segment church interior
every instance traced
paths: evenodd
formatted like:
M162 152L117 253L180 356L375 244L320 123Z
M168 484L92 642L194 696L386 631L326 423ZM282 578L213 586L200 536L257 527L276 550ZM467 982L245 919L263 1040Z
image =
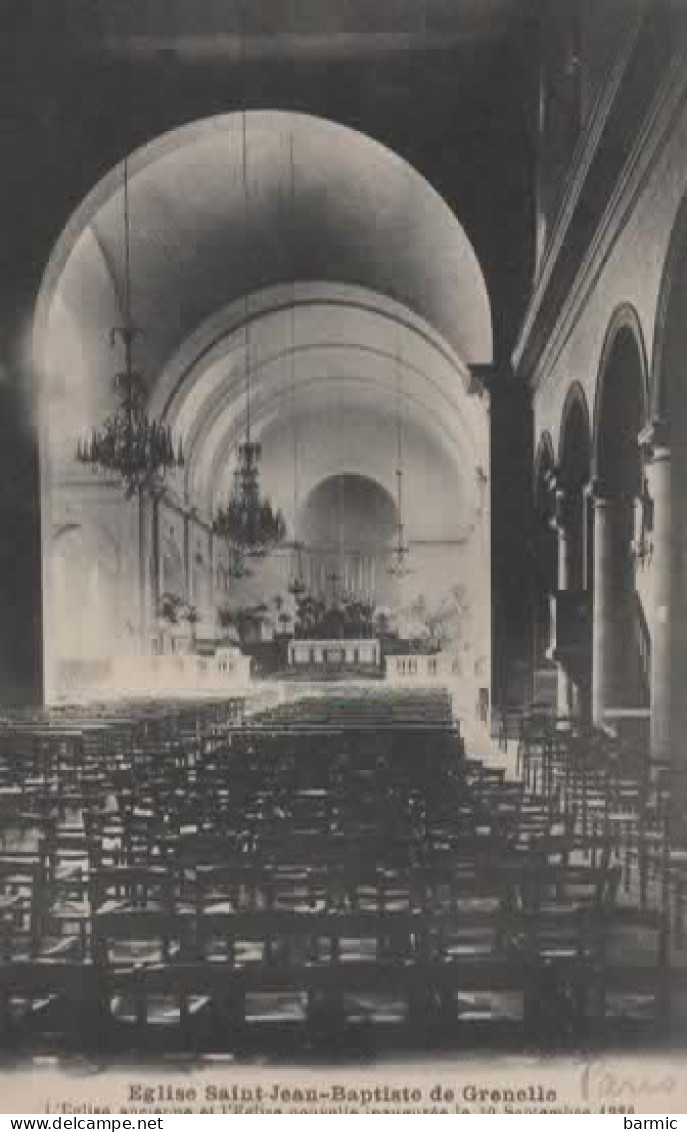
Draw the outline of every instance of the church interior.
M680 518L687 480L687 7L679 0L319 0L298 3L8 0L0 11L0 512L7 530L0 551L0 1048L66 1052L374 1053L395 1049L596 1048L682 1043L687 1021L687 776L681 736L687 733L687 537Z

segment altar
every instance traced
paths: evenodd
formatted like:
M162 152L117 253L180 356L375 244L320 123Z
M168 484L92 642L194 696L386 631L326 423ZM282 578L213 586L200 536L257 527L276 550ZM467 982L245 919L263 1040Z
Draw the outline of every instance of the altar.
M381 649L379 640L367 638L363 639L314 640L296 639L289 642L288 653L288 667L319 667L327 669L362 666L379 668L381 664Z

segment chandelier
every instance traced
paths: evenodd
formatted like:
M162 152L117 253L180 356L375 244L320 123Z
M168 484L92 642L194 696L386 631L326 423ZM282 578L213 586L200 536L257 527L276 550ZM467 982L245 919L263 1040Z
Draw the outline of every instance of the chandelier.
M232 560L237 570L245 570L244 557L265 557L273 548L284 540L286 533L286 526L281 510L274 510L270 501L261 497L259 483L259 465L262 453L261 445L251 439L249 425L246 438L239 448L238 465L234 474L234 486L226 507L219 509L214 524L215 532L229 543L232 549Z
M133 365L133 344L139 332L133 323L132 308L129 195L128 160L124 161L124 326L113 328L111 338L113 346L119 338L124 346L125 368L114 377L116 408L89 436L78 440L76 456L78 462L97 471L119 476L127 498L132 498L155 479L185 465L182 441L175 442L170 426L151 418L146 411L147 391L143 375Z
M403 486L404 472L402 400L400 361L397 356L396 361L396 407L397 429L397 460L395 472L397 493L397 519L395 537L390 553L390 559L387 569L388 574L397 578L402 578L407 576L412 572L409 564L410 548L405 535Z
M391 549L390 556L390 560L387 571L390 575L399 578L407 577L412 571L409 563L410 549L409 545L405 540L403 524L399 524L397 528L397 533L395 541Z
M230 547L236 572L234 576L244 576L245 557L256 558L264 557L286 537L286 525L281 511L274 509L270 501L260 494L260 464L262 456L262 445L251 438L251 351L249 298L247 289L244 298L244 360L246 391L246 425L245 438L239 446L237 467L234 473L233 488L226 507L219 509L214 522L214 531L226 540ZM244 210L248 215L247 132L246 112L245 107L242 116L242 166ZM245 72L245 34L242 27L242 40L244 52L244 76ZM244 227L247 235L249 231L247 222Z
M297 598L303 597L307 591L307 586L303 579L302 556L303 547L301 543L295 543L293 548L295 557L293 573L288 584L288 592L293 596Z
M294 286L290 314L290 339L289 346L290 368L290 386L292 406L294 483L293 492L293 516L294 538L291 565L291 575L288 585L288 592L297 599L302 599L308 590L304 580L303 561L303 544L298 540L296 530L300 500L299 458L300 452L296 379L296 295ZM290 182L291 188L292 236L296 233L295 218L295 199L296 193L294 139L291 133L290 140ZM296 250L294 246L294 263Z

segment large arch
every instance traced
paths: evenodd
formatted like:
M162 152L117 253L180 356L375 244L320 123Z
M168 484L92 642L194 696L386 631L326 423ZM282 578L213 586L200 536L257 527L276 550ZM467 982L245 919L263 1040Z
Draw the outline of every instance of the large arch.
M120 504L132 514L120 521L139 560L141 639L147 641L155 614L155 572L164 567L156 524L167 503L175 509L178 538L191 539L189 524L201 523L206 534L231 484L236 450L244 431L246 376L250 374L252 432L264 445L263 484L295 530L297 506L288 434L299 426L309 439L301 487L305 493L332 475L360 472L393 493L399 381L406 423L405 454L413 473L408 476L409 537L424 544L441 544L440 560L451 571L468 569L465 547L479 546L479 575L487 588L474 607L489 606L489 514L484 502L490 460L487 400L472 371L493 361L490 302L480 265L459 221L423 177L378 142L329 121L281 111L257 111L208 119L173 131L132 154L128 160L134 321L144 332L135 342L136 363L147 381L150 414L164 419L185 442L186 470L168 479L159 505ZM40 293L34 330L34 351L43 389L41 431L44 560L49 556L58 500L84 492L83 475L73 464L77 439L99 424L114 404L110 378L117 367L107 332L122 321L123 264L123 187L121 166L105 176L78 208L54 249ZM244 124L249 141L246 196L241 158ZM275 568L264 585L280 586L282 571ZM213 576L224 564L219 560L206 563Z
M685 379L685 360L687 349L687 201L685 196L677 214L662 275L656 321L651 377L651 421L646 433L647 487L651 501L652 649L652 757L665 763L673 763L683 773L681 739L687 728L687 699L684 692L684 677L687 658L687 546L685 502L687 498L687 395Z
M549 430L543 432L537 445L533 468L533 494L536 507L542 495L546 490L547 481L554 475L556 463L554 443Z
M250 299L252 355L252 425L268 437L277 426L283 428L296 403L298 409L336 397L338 408L363 401L383 414L393 413L396 380L401 373L407 407L414 423L449 460L468 495L466 505L476 506L473 473L484 461L487 423L481 398L471 395L468 367L430 326L395 302L362 289L322 283L311 283L289 287L278 286ZM151 412L164 415L185 436L187 460L183 490L186 496L212 509L213 493L227 491L230 459L245 425L245 372L243 352L244 308L241 302L221 311L197 331L163 370L151 401ZM297 317L296 339L292 342L290 319L294 309Z
M556 473L555 449L549 431L542 433L537 446L534 464L533 499L533 528L530 546L533 628L533 698L536 703L550 699L552 687L555 683L555 671L549 655L552 633L551 602L557 586L557 547L555 527L556 505L555 493Z
M595 722L604 724L608 710L641 707L650 697L650 675L646 660L651 647L647 639L646 617L638 573L635 541L638 506L642 496L644 475L640 436L648 414L648 370L647 357L639 316L632 306L624 303L613 315L606 335L600 363L595 406L593 460L595 494L594 543L593 682L593 714Z
M152 413L178 422L190 442L187 480L181 489L188 503L213 507L212 491L243 427L244 337L251 336L250 364L258 403L267 421L282 413L279 385L288 366L289 345L284 323L293 307L298 307L298 367L319 376L335 367L335 379L362 378L370 384L403 359L409 401L442 441L460 447L456 470L468 460L472 472L487 465L483 436L473 438L484 415L469 404L470 365L489 363L493 349L489 302L480 266L457 219L422 177L381 145L349 129L308 116L281 112L251 112L245 126L254 146L248 224L240 175L242 115L222 116L178 129L133 154L129 160L135 319L144 332L136 342L137 361L149 380ZM122 321L121 170L114 170L97 185L75 214L56 247L45 276L37 310L34 345L44 386L43 452L49 448L68 466L77 438L105 416L111 401L112 356L106 329ZM299 155L299 192L290 199L290 139ZM345 156L345 167L331 169L331 152ZM324 334L324 319L337 328L336 341ZM377 186L360 199L360 185Z
M53 654L57 659L54 682L64 692L70 692L76 679L90 666L101 668L117 650L117 640L121 639L124 619L120 555L109 531L99 523L87 521L64 523L55 531L51 547L50 564L51 584L57 599L50 608L51 618L49 627Z
M586 589L591 579L592 563L590 559L591 541L590 520L587 503L592 471L592 425L586 396L580 383L576 382L570 387L564 404L560 434L558 466L558 485L564 496L564 506L570 557L568 575L569 588L580 591Z
M437 329L467 362L490 363L493 349L490 304L483 275L471 245L455 215L423 177L385 147L354 130L311 116L279 111L252 111L245 115L250 147L248 210L243 195L241 145L243 114L223 115L178 128L132 154L129 161L133 235L132 262L156 284L138 295L140 324L148 329L148 345L143 356L151 371L193 332L215 309L218 290L226 302L284 279L318 279L364 286L403 303ZM91 310L110 319L118 313L122 289L121 215L122 169L114 169L97 185L73 215L56 246L45 274L37 309L36 331L39 364L45 365L45 335L55 294L60 290L67 304L84 297L84 275L92 277ZM297 159L298 192L290 199L290 144L292 137ZM168 311L177 309L180 292L188 305L171 329Z
M586 395L583 387L580 382L574 381L568 390L563 407L559 443L558 463L566 476L568 472L575 478L585 469L589 475L591 464L592 430L592 422ZM578 443L583 446L578 448Z
M682 293L687 282L687 195L679 207L673 228L662 273L654 327L654 333L650 375L650 412L653 419L666 422L670 419L678 389L675 385L676 378L675 363L683 347L682 342L684 333Z
M589 495L592 459L592 428L587 400L580 382L572 382L564 402L559 438L559 449L556 476L557 596L557 624L556 658L558 665L558 709L560 716L588 721L591 709L590 699L592 666L591 649L591 580L593 572L593 517Z
M637 478L639 474L639 434L648 417L649 401L649 371L645 342L639 314L631 304L623 304L614 312L606 334L599 366L594 414L593 473L600 485L614 491L631 491L637 488Z
M368 476L350 472L331 474L311 488L304 497L298 520L298 537L308 548L305 565L305 575L316 583L312 588L325 597L334 577L339 590L372 599L377 605L391 605L392 582L385 569L398 519L397 506L386 487Z

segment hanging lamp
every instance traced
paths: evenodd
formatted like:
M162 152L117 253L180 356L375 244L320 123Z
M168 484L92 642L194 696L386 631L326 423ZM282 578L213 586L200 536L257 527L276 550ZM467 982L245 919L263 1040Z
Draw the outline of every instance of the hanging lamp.
M396 462L395 476L396 480L397 504L397 518L395 538L390 553L390 561L386 571L391 575L399 579L405 577L412 572L409 564L410 548L405 535L403 486L404 480L404 465L402 399L401 364L398 350L395 357L396 378L396 421L397 425Z
M133 365L133 345L140 332L134 325L132 310L131 238L128 158L123 166L123 196L124 278L123 325L111 329L111 340L113 347L119 339L123 343L125 356L124 369L116 374L114 381L116 410L87 437L78 440L76 455L77 462L91 467L93 471L118 476L129 500L157 478L182 467L184 463L183 445L180 439L176 442L169 425L150 417L146 411L147 389L142 373Z
M303 575L303 545L298 538L297 528L300 499L299 458L300 438L299 434L296 380L296 289L294 284L290 314L290 341L289 346L290 368L290 387L292 406L293 435L294 489L293 518L293 531L294 537L290 580L288 586L289 593L297 600L303 598L307 591ZM295 236L295 198L296 194L294 137L290 134L290 162L291 224L292 240Z
M251 428L251 347L249 297L247 288L244 297L244 365L245 371L246 421L245 436L239 447L232 491L226 506L219 509L214 522L215 532L230 544L237 573L245 569L244 558L263 558L285 539L286 525L281 511L273 508L271 501L261 495L260 482L261 444L253 439ZM248 174L247 113L245 93L246 67L246 36L242 18L241 34L243 55L244 103L241 132L244 229L247 236L244 263L248 263L248 207L249 197Z

